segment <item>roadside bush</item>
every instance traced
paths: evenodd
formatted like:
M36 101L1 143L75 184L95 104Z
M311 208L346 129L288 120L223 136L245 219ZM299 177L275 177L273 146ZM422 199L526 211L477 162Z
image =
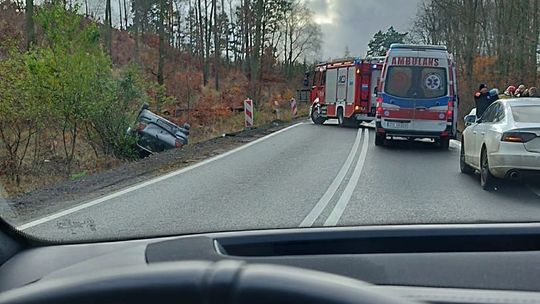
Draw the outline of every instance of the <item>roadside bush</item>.
M125 159L131 159L135 158L137 154L134 150L135 138L126 134L127 127L132 125L140 105L147 100L143 87L142 81L136 68L131 67L122 72L114 84L113 93L100 100L96 100L94 106L89 108L87 120L89 124L99 139L103 154L112 155L118 158Z
M54 161L63 167L63 172L68 176L76 169L88 169L89 155L95 154L96 161L103 156L125 159L135 158L134 139L126 135L126 130L133 122L139 106L146 98L145 87L137 69L129 68L115 72L110 58L101 48L99 28L94 24L84 22L83 17L77 14L77 8L67 9L60 5L48 4L38 10L35 23L43 30L42 39L29 51L21 53L14 44L3 43L2 54L7 54L0 62L0 144L1 176L4 172L19 187L21 173L26 170L29 174L35 164ZM41 149L48 149L47 153L42 153ZM27 160L31 153L32 161Z
M30 92L29 75L25 65L26 56L19 53L15 47L10 47L6 52L9 54L7 59L0 60L0 146L4 154L2 167L8 175L11 181L15 182L19 186L21 170L28 152L31 139L36 132L40 124L39 114L41 111L40 103L30 97Z

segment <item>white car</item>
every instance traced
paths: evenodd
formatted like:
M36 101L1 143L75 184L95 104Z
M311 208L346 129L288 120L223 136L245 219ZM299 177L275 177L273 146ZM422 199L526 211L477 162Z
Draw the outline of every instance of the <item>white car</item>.
M490 105L479 119L474 114L465 116L466 128L463 133L460 157L460 164L461 172L471 174L478 170L481 176L481 186L486 190L492 189L497 178L506 178L515 179L528 178L536 175L540 176L540 98L520 98L499 100Z

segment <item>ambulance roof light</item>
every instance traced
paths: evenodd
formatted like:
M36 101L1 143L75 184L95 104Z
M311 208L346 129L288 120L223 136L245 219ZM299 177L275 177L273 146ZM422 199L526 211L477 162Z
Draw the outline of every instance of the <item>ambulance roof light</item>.
M424 50L436 50L447 51L447 47L444 45L421 45L407 44L403 44L393 43L395 44L391 44L390 49L405 49Z

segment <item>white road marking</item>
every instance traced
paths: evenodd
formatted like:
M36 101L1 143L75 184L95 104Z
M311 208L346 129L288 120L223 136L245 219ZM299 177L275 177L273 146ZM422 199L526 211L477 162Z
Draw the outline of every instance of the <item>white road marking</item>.
M324 226L335 226L338 222L344 212L357 185L365 162L367 154L368 149L369 133L368 129L364 129L364 138L360 155L353 172L351 178L348 183L336 205L327 219L324 224Z
M184 173L218 160L245 149L298 126L305 124L305 122L301 122L285 128L255 140L232 150L203 161L190 166L147 181L127 188L92 201L43 217L21 225L16 227L17 230L25 230L42 224L62 217L85 209L102 203L134 191L162 181Z
M454 148L461 149L461 142L457 140L450 140L450 145L454 147Z
M335 194L343 180L349 170L356 155L358 150L362 133L362 129L358 129L355 141L347 158L336 176L326 191L321 198L310 212L304 219L298 227L311 227L313 224L323 211L330 201Z

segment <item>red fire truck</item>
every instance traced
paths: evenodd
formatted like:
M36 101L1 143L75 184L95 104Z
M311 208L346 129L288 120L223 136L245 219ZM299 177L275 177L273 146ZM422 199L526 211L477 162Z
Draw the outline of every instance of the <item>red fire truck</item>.
M365 58L364 59L352 58L341 59L316 65L310 97L311 103L310 114L312 121L316 124L322 124L328 119L337 118L340 126L351 125L357 125L362 122L367 122L375 120L376 110L377 87L380 80L384 57Z

